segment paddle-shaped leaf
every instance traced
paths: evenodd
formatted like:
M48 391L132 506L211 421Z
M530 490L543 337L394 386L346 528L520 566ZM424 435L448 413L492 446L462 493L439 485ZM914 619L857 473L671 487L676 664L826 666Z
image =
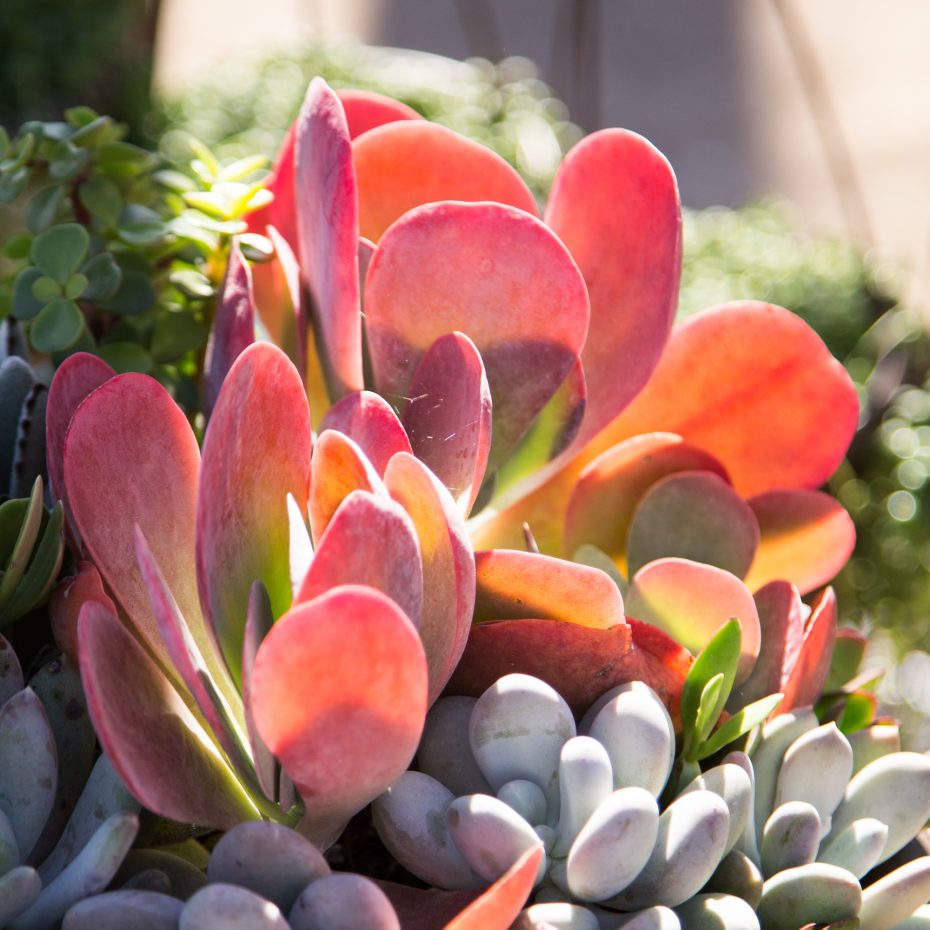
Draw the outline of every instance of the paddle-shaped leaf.
M259 648L252 677L251 706L259 733L292 779L306 802L305 832L318 842L331 843L349 817L388 787L406 769L414 755L425 718L428 676L422 646L413 624L391 600L370 588L348 586L333 590L311 602L297 605L271 629Z
M409 212L386 233L370 265L366 289L366 322L375 383L379 392L392 404L409 397L416 364L437 338L457 330L469 336L482 355L493 400L492 467L507 456L574 366L587 332L588 306L585 284L565 247L539 220L520 210L499 204L446 202L423 206ZM360 138L369 139L391 127L384 127Z
M86 600L97 600L113 614L117 613L115 605L105 591L100 575L93 563L85 561L79 561L76 575L62 579L52 594L48 607L53 635L56 643L76 667L78 663L78 642L77 627L80 610Z
M400 101L371 91L359 89L341 89L336 92L344 108L349 135L353 139L370 129L399 120L422 120L423 118L418 112Z
M833 645L836 637L837 609L836 595L831 588L826 588L814 602L812 612L805 623L803 641L798 657L780 689L786 697L775 713L784 713L795 708L812 704L821 693L830 667Z
M301 509L306 506L310 468L311 436L309 413L301 379L284 352L267 343L255 343L240 355L227 375L205 437L197 510L197 570L204 613L208 616L221 651L236 682L240 681L243 631L249 594L253 582L260 579L267 589L275 617L284 613L291 604L287 494L291 494ZM147 539L154 539L143 527Z
M570 250L587 283L591 302L591 328L582 356L588 390L585 418L574 445L580 446L605 426L640 392L655 367L670 332L676 308L681 256L681 214L676 178L665 157L643 137L622 129L606 129L588 136L567 154L555 178L544 218Z
M364 453L378 474L382 476L390 458L397 452L411 452L411 447L407 434L393 409L381 396L369 391L362 391L344 397L328 410L321 424L321 430L337 430L352 439Z
M491 444L491 396L481 356L471 340L460 332L439 337L422 357L414 375L408 400L403 412L403 423L414 454L430 468L450 491L466 516L474 503L483 479Z
M512 206L538 216L535 199L516 171L495 152L439 124L423 121L404 121L390 123L368 132L354 142L352 146L358 189L360 234L377 243L389 226L405 213L418 206L443 201L491 201Z

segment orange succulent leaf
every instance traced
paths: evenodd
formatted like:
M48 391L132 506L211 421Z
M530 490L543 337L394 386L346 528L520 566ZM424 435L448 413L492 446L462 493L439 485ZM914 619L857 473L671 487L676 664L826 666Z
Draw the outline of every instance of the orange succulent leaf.
M377 243L389 227L405 213L418 206L443 201L490 201L509 205L536 216L538 212L534 196L519 175L502 157L488 148L436 123L410 120L390 123L366 132L353 142L352 146L358 189L360 235Z
M379 476L383 476L385 468L393 455L399 452L411 452L410 441L394 410L381 396L370 391L361 391L344 397L328 410L321 424L321 431L329 429L336 430L355 441L368 459Z
M421 114L402 102L375 92L359 89L339 89L337 94L343 106L351 140L369 130L388 123L400 120L423 120Z
M835 593L831 588L826 588L814 601L811 613L804 624L803 641L797 659L787 675L780 690L784 695L783 701L775 711L775 715L784 713L794 708L813 704L821 694L829 672L837 629L837 605Z

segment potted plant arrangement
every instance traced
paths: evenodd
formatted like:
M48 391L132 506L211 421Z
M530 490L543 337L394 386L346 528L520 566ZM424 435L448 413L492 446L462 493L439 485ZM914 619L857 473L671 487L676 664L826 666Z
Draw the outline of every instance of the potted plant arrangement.
M877 715L861 634L840 627L830 582L852 553L853 522L821 487L841 461L858 423L857 390L816 334L788 309L749 300L711 308L674 327L681 259L681 212L673 170L650 142L627 130L603 130L580 141L561 163L544 210L516 171L492 151L374 92L335 91L316 78L268 176L259 157L221 163L203 146L184 171L122 141L118 125L83 108L0 139L0 191L23 225L5 244L8 309L0 356L0 569L0 926L16 930L140 928L555 930L793 930L811 925L916 930L930 922L930 859L914 841L930 817L930 758L901 750L897 724Z

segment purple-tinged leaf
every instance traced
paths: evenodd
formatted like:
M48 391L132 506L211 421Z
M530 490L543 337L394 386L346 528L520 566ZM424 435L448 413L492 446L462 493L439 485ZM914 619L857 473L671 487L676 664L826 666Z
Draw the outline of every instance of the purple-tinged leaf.
M440 337L427 349L416 368L403 414L403 423L414 454L429 467L449 490L464 515L468 515L480 489L490 452L492 415L490 390L480 354L470 339L461 333L454 332Z
M20 663L15 651L7 639L0 634L0 708L10 698L25 687Z
M392 407L379 395L369 391L362 391L344 397L329 410L323 420L320 430L337 430L355 441L378 474L382 477L390 459L396 452L411 452L411 446L407 434Z

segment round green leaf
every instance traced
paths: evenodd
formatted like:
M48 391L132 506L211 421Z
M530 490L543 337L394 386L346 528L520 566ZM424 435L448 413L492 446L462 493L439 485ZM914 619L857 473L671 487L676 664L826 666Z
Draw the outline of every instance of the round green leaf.
M134 203L123 208L119 216L117 232L121 240L131 245L146 245L164 236L166 229L166 225L159 215L149 208Z
M134 177L154 167L158 160L158 157L137 146L121 141L111 141L101 146L97 153L97 164L103 169L105 173L113 177Z
M10 237L7 241L3 249L3 254L8 258L15 261L21 260L28 257L32 241L32 236L22 233Z
M206 344L207 329L204 323L189 313L179 312L167 314L161 318L155 328L151 344L151 351L155 360L161 363L174 361L187 352L199 349Z
M65 186L58 184L42 188L34 194L27 204L24 210L24 221L28 229L34 234L38 234L50 227L55 220L65 195Z
M56 181L68 181L76 177L86 164L88 159L88 152L74 145L68 140L63 140L56 145L52 152L49 167L49 176Z
M82 295L87 287L88 281L87 277L80 273L76 273L69 278L65 286L65 296L72 300L76 299Z
M36 317L29 330L31 343L40 352L49 353L64 350L77 340L84 326L83 316L74 301L59 297L47 304Z
M62 295L62 289L60 284L50 277L43 275L36 280L32 286L32 293L35 299L43 305L54 299Z
M125 342L119 342L101 346L98 352L99 356L105 361L119 374L130 372L148 373L152 367L152 359L145 349L135 343Z
M122 279L118 288L113 295L102 304L103 308L113 313L130 315L137 314L149 309L154 305L156 297L153 287L147 275L139 271L131 270L123 272Z
M42 273L36 268L31 266L22 270L17 277L14 286L11 313L20 320L29 320L37 315L45 303L37 299L33 293L33 285L42 277Z
M84 127L98 118L98 114L91 108L84 106L75 106L64 111L65 118L68 123L76 128Z
M17 199L25 189L29 178L29 170L25 167L14 170L0 172L0 203L11 203Z
M96 176L80 185L77 193L82 204L94 218L98 219L108 226L114 226L118 221L123 205L123 199L118 185L109 178L102 176Z
M82 274L87 278L87 286L83 293L84 299L91 301L98 302L110 299L116 292L122 280L122 272L111 253L103 252L90 259L82 269Z
M67 223L50 228L36 237L31 248L31 258L37 268L63 286L68 279L80 266L86 256L89 245L89 235L84 227L75 223Z

